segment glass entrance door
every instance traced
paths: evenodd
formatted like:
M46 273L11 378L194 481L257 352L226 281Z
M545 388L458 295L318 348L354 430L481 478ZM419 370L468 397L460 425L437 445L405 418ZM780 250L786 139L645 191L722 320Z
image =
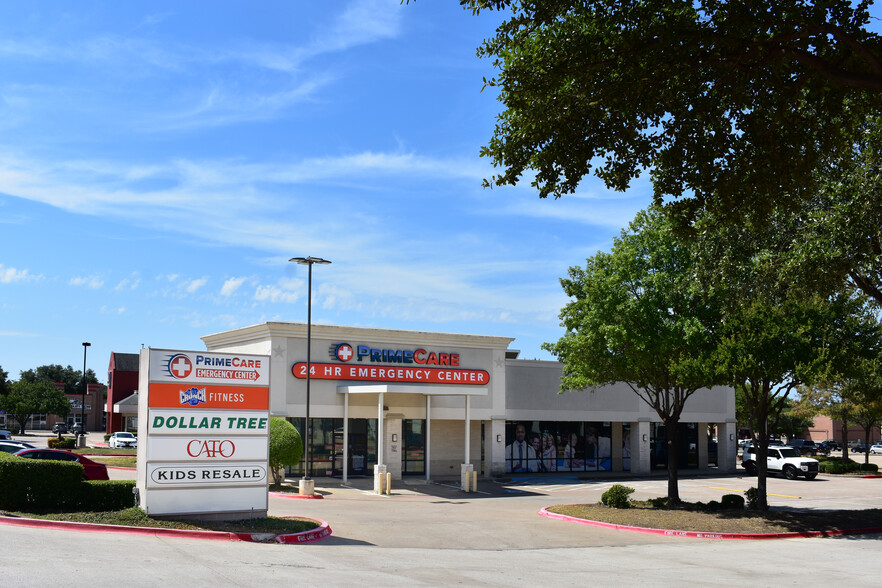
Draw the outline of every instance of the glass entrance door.
M425 420L419 419L405 419L402 424L404 445L403 452L402 475L416 475L425 473Z

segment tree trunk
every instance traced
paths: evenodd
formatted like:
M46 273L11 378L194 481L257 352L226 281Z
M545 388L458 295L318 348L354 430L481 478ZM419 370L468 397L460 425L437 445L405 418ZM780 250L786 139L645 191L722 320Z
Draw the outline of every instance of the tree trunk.
M675 506L680 504L678 484L678 474L679 446L678 439L679 433L678 429L679 419L670 418L664 421L665 426L667 450L668 488L668 506Z
M848 426L847 421L843 418L841 432L843 441L842 442L842 461L847 463L848 459L848 439L847 435L848 431Z

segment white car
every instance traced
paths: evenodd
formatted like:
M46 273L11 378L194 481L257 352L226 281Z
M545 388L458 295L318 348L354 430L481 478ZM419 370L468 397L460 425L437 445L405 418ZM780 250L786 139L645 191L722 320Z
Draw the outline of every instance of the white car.
M112 434L108 441L109 447L112 448L122 448L126 447L137 448L137 437L129 432L117 432Z
M882 454L882 443L877 443L870 447L869 453L873 454Z

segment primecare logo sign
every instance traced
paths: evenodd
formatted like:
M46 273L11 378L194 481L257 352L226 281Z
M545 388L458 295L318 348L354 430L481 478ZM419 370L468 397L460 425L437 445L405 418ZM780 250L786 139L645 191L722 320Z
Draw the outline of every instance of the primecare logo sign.
M141 506L150 514L164 515L220 513L267 512L270 357L266 356L148 349L141 352L139 389L148 393L139 395L139 422L143 422L138 447L138 486Z

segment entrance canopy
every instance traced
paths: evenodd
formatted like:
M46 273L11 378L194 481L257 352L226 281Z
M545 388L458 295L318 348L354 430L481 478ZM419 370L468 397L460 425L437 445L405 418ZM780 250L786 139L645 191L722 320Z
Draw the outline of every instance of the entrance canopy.
M426 480L430 480L430 467L431 445L430 440L431 396L465 396L465 412L464 416L465 432L465 464L469 463L469 440L470 396L488 396L488 388L484 387L462 386L445 386L420 384L380 383L343 385L337 386L337 392L344 394L343 445L343 481L346 482L348 477L348 458L349 444L348 440L349 402L349 394L378 394L378 460L381 465L384 461L384 394L414 394L426 396L426 441L425 464Z

